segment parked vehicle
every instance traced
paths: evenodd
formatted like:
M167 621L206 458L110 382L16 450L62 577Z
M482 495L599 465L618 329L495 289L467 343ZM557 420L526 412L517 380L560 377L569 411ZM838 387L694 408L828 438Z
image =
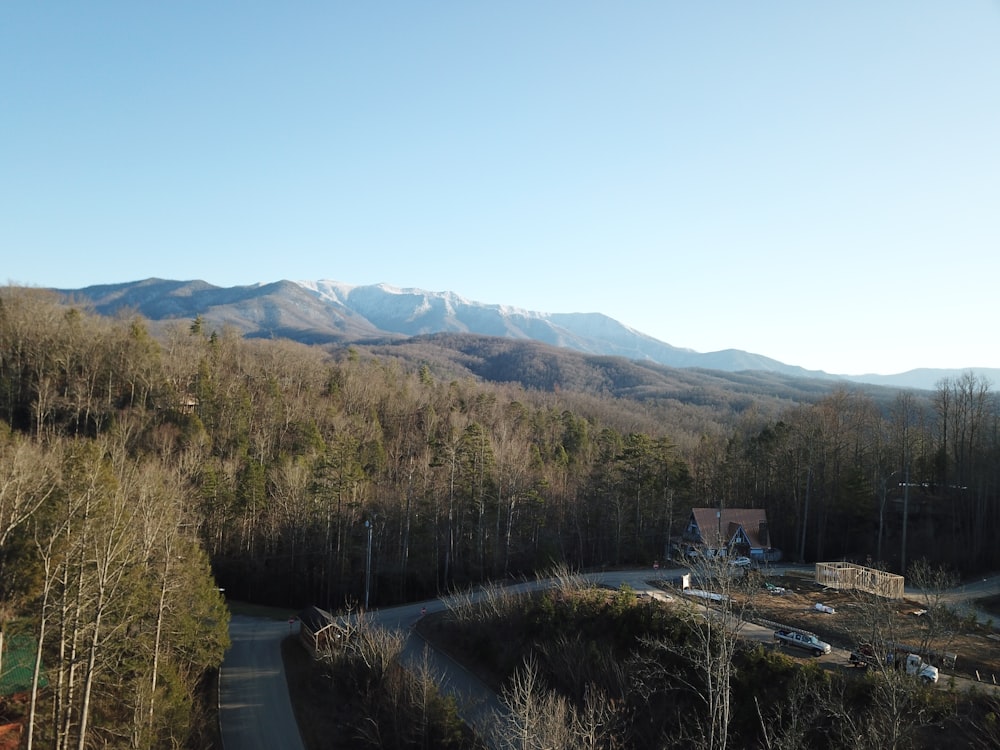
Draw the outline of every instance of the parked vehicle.
M729 564L735 567L747 568L751 567L752 563L751 558L743 556L739 556L730 559Z
M906 674L914 676L928 683L937 683L939 679L939 668L925 662L920 655L914 653L898 654L891 651L886 656L886 663L905 669ZM854 667L867 668L878 664L879 659L871 645L863 642L851 654L849 660Z
M849 661L852 666L866 669L870 666L875 666L878 662L878 658L875 653L873 646L868 643L862 643L850 654Z
M905 667L906 673L917 677L923 681L929 683L937 683L939 679L939 672L938 668L928 664L917 654L906 654Z
M774 637L775 641L796 647L810 652L817 657L831 652L831 646L814 635L787 629L779 629L774 632Z

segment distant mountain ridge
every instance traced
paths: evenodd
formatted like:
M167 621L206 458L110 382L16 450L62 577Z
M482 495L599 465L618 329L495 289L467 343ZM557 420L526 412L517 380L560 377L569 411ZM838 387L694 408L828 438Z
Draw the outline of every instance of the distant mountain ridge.
M438 333L465 333L535 341L588 354L620 357L678 368L699 368L727 372L760 371L790 376L872 383L885 386L930 389L942 378L958 376L963 370L916 370L896 375L840 376L793 366L761 355L733 349L705 353L674 347L622 324L601 313L541 313L508 306L469 301L452 292L433 292L412 288L397 288L384 284L356 286L330 280L293 282L285 280L272 283L224 288L200 280L178 281L153 278L135 282L54 291L103 315L114 315L123 310L134 310L152 321L191 320L200 315L209 326L231 326L251 337L282 337L313 344L393 340ZM996 382L1000 381L1000 369L978 369L974 371Z

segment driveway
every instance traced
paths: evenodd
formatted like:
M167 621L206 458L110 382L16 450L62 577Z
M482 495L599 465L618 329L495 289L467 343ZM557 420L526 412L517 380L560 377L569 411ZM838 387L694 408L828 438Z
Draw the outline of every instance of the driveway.
M304 750L289 697L281 652L281 642L289 634L291 626L286 622L237 615L231 618L229 629L231 645L225 656L220 675L219 700L219 720L224 750Z

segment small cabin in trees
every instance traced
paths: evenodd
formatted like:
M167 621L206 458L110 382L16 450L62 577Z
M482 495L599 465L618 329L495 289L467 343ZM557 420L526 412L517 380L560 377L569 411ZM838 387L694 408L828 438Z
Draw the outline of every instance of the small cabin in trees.
M336 640L339 630L335 617L330 613L318 607L311 606L301 612L298 617L300 625L299 634L300 641L313 657L317 656L329 647L332 640Z
M760 509L738 508L693 508L682 538L689 554L745 556L758 561L772 561L780 559L780 552L771 547L766 510Z

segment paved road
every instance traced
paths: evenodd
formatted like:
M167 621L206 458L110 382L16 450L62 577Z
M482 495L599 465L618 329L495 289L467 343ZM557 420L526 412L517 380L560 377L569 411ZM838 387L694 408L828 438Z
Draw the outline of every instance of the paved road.
M1000 575L992 575L985 578L968 581L946 593L942 597L942 603L962 616L975 616L976 620L982 624L991 624L994 630L1000 630L1000 621L996 616L979 609L974 604L975 600L986 597L1000 595ZM906 595L919 599L919 590L906 586Z
M488 737L496 716L505 710L496 693L477 677L445 654L430 647L414 629L416 622L424 615L442 611L447 608L442 598L371 611L372 622L386 628L399 630L407 634L402 657L403 663L415 670L422 669L424 662L435 676L442 691L455 698L461 717L481 735Z
M290 625L286 622L237 615L231 618L229 630L231 645L225 656L220 675L219 717L224 750L304 750L289 697L281 652L281 642L289 633Z
M281 642L290 630L286 622L234 616L230 625L231 648L226 655L220 679L220 713L224 750L302 750L302 745L288 696L281 656ZM408 634L403 656L405 663L416 667L425 657L444 691L456 697L462 717L484 736L490 737L490 721L504 709L496 694L471 673L445 655L429 648L412 627L423 614L441 611L447 607L441 598L371 612L372 619L383 627L399 629ZM645 582L652 577L677 577L686 571L681 569L661 570L640 569L589 574L584 577L592 583L614 587L627 584L638 593L662 596L662 592ZM1000 575L965 585L948 594L947 601L952 606L972 613L971 599L1000 592ZM773 630L747 623L742 631L744 637L769 643L773 640ZM512 592L526 592L550 586L550 581L541 580L511 586ZM830 664L847 662L848 652L835 649L833 653L819 660ZM775 573L802 566L789 565L771 569Z
M475 675L446 654L433 648L417 633L411 629L403 652L403 662L412 669L420 670L425 664L436 677L440 690L455 698L461 718L482 737L491 737L498 717L502 716L507 712L498 695ZM446 609L441 600L434 600L417 606L414 620L421 616L419 610L425 608L428 613ZM379 620L385 625L385 620Z
M408 633L403 659L407 665L416 666L426 657L442 690L456 699L460 715L489 744L491 738L496 737L496 726L498 719L504 716L507 710L496 693L473 674L445 654L428 647L425 641L412 629L420 616L446 610L447 606L443 598L379 610L370 613L374 622L384 627L401 629ZM644 569L598 573L583 576L589 582L616 588L626 583L638 593L661 596L664 592L646 583L658 573L645 567ZM513 594L525 593L552 587L553 581L544 579L513 584L505 589ZM469 596L473 601L479 598L476 593ZM683 571L672 571L670 575L680 575Z
M224 750L302 750L302 745L288 695L281 656L281 642L289 632L289 623L235 615L230 622L231 647L225 657L220 676L220 721ZM491 737L493 723L505 710L497 695L473 674L444 654L429 648L412 627L424 613L443 611L447 606L442 598L372 611L371 616L376 623L388 628L400 629L408 634L403 656L405 664L416 666L426 657L443 691L455 697L462 717L484 737ZM649 569L589 574L585 576L588 581L616 588L624 583L640 593L663 593L647 584L647 579L659 575L681 575L681 570L655 572ZM510 587L511 592L526 592L549 587L552 582L541 580L517 584Z

